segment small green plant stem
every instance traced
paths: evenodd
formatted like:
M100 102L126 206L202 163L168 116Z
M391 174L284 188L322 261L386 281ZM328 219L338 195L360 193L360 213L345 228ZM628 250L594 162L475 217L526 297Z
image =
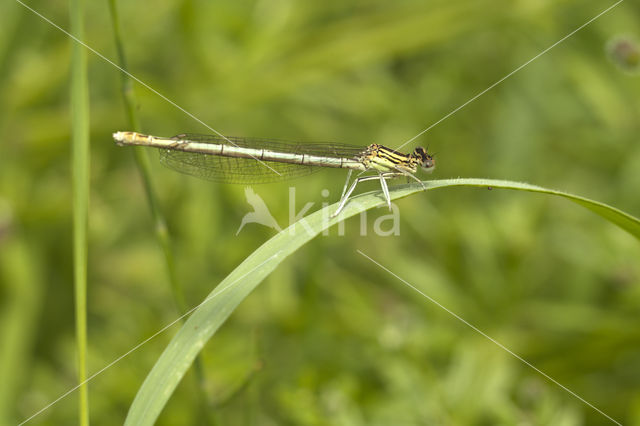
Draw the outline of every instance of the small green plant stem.
M171 240L166 221L159 205L158 198L151 179L150 164L147 150L141 147L135 147L134 152L135 160L142 179L146 197L152 214L155 234L163 250L169 280L175 304L181 315L185 313L187 309L183 287L177 277L175 265L175 257L172 249ZM129 126L134 131L140 131L140 123L136 111L136 101L131 78L124 71L121 75L121 88ZM127 70L128 66L120 29L116 0L109 0L109 4L119 65L123 70ZM203 412L209 414L206 388L206 380L203 361L199 355L194 362L194 371L198 385L198 392ZM211 424L213 423L211 416L207 415L206 420Z
M88 247L87 238L90 179L89 171L90 161L89 128L89 100L86 49L78 43L72 43L71 76L72 169L73 201L73 255L77 353L78 359L78 380L81 385L78 390L79 394L79 424L85 426L89 425L89 410L88 387L84 383L87 378L87 315L86 311L87 279L87 255ZM83 6L83 0L70 0L70 27L73 34L80 39L84 39Z

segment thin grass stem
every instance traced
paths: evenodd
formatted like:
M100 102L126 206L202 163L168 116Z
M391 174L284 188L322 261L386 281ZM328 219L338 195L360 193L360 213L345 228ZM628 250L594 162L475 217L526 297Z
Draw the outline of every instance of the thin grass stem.
M175 258L172 247L170 234L151 178L150 163L147 150L141 147L136 147L134 157L141 176L146 196L152 215L155 233L163 251L170 284L175 305L182 316L187 309L184 293L184 289L177 277L175 265ZM125 109L129 126L135 131L141 131L140 122L136 110L136 100L132 81L128 74L121 73L121 87ZM128 70L128 66L120 27L118 11L116 0L109 0L109 6L111 14L115 45L117 52L119 65L124 70ZM194 371L198 384L197 388L203 413L207 413L206 417L210 425L213 423L207 408L206 379L204 372L204 365L200 356L195 359Z
M88 247L87 238L90 176L89 101L86 48L76 43L72 43L71 70L71 100L72 150L73 220L73 254L77 353L78 359L78 381L83 384L87 378L87 257ZM83 18L84 4L83 0L70 0L70 22L71 32L80 39L84 39L84 23ZM85 384L79 387L79 396L78 417L80 425L89 425L89 407L88 388Z

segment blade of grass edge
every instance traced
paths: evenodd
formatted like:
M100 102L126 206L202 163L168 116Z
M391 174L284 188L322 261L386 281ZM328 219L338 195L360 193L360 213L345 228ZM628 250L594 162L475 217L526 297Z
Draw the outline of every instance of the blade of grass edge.
M456 179L447 179L431 181L432 185L427 185L427 189L434 189L444 187L466 186L518 190L541 193L558 196L568 199L588 209L621 228L640 240L640 219L609 205L580 196L566 192L542 187L521 182L517 182L502 180L471 178L458 178ZM399 188L398 198L420 191L419 186L416 190L415 185L411 185L404 188Z
M77 43L72 43L71 72L71 95L72 157L71 161L72 169L73 201L73 250L76 338L78 370L78 382L83 384L87 378L87 305L86 301L87 287L87 256L88 244L87 239L90 178L89 174L90 160L89 121L89 100L86 49ZM70 0L69 5L70 11L70 32L80 39L84 39L83 0ZM84 384L79 389L78 414L79 424L85 426L89 425L89 409L88 386Z
M386 204L377 190L360 195L350 200L339 218L327 219L337 206L332 205L311 214L290 226L270 239L250 255L215 288L199 306L171 341L152 369L139 390L130 408L125 425L150 425L154 423L194 358L245 297L288 256L324 230L340 221L369 209ZM575 195L524 183L486 179L460 179L424 181L427 190L457 186L488 187L538 192L567 198L588 209L622 228L640 240L640 220L620 210L599 202ZM395 200L423 190L419 185L411 184L390 188L391 198Z

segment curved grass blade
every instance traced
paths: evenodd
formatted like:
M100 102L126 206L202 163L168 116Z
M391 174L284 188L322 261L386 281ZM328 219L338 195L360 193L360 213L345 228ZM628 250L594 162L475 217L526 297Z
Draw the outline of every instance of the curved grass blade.
M609 205L580 196L562 191L550 189L525 183L502 180L483 179L475 178L460 178L456 179L448 179L425 182L426 190L445 187L464 186L500 188L542 193L558 196L568 199L586 208L623 229L640 240L640 219ZM400 198L420 191L421 188L415 188L415 184L404 188L397 188L392 199Z
M289 255L327 228L342 220L374 207L386 205L378 190L352 198L339 216L333 219L327 219L335 210L337 205L332 205L313 213L284 230L263 244L222 281L197 308L193 314L174 337L156 363L138 392L127 416L126 425L153 425L171 395L198 353L244 298ZM544 193L567 198L605 218L640 239L640 220L611 206L579 196L524 183L485 179L449 179L424 182L427 190L458 186L488 187L510 189ZM412 184L390 188L391 199L398 199L423 190L420 185Z

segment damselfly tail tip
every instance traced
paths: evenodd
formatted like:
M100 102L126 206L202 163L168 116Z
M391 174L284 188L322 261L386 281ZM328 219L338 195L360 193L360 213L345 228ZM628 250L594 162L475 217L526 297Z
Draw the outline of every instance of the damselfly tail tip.
M118 131L112 134L113 138L117 145L123 145L124 138L124 134L125 132Z
M135 132L129 131L118 131L112 134L113 138L117 145L122 146L128 145L135 144L134 142L142 137L146 137L147 136Z

